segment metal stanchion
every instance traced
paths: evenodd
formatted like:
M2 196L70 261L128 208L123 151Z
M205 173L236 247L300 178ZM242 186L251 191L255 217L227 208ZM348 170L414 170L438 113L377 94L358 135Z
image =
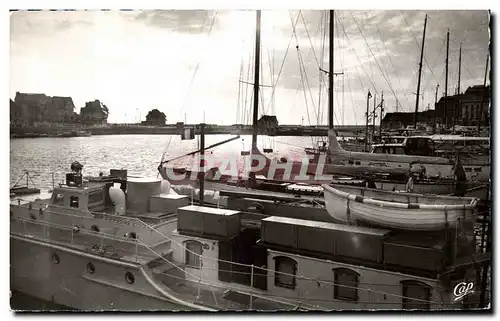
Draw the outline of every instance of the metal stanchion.
M198 291L197 299L198 301L201 297L201 279L202 273L201 254L199 257L199 274Z
M135 252L136 256L136 264L138 261L138 237L136 237L135 241L136 247L135 251L136 253Z
M251 282L250 301L249 310L252 310L253 304L253 288L254 284L253 279L254 281L254 266L252 263L251 268Z

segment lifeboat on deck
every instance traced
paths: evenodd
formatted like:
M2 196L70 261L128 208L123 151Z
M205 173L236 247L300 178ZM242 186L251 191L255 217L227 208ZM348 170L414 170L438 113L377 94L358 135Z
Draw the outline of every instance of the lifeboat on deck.
M345 187L332 186L324 184L323 187L326 207L329 214L337 221L355 225L359 222L367 223L372 225L395 229L424 231L441 230L447 227L456 227L460 220L470 220L477 211L478 198L460 197L394 192L353 186Z

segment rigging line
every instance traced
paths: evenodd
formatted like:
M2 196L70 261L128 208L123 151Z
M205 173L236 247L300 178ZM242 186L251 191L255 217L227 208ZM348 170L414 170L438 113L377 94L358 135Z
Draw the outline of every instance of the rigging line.
M440 57L443 50L446 46L446 37L443 37L443 42L442 42L440 50L433 65L436 66L437 63ZM427 88L429 86L430 80L431 79L427 78L427 82L424 87L425 88ZM439 85L439 78L438 77L437 82Z
M350 79L348 76L347 80L348 86L350 93L351 103L351 107L353 111L355 124L357 127L357 117L355 109L355 105L354 102L352 89L351 88Z
M200 65L201 63L201 58L200 58L197 63L195 70L190 80L186 94L184 99L183 104L181 107L180 113L182 114L186 105L190 91L197 73ZM216 10L209 29L207 37L207 41L209 39L218 13L218 10Z
M301 81L303 85L304 93L304 97L306 101L306 108L307 106L307 97L305 85L303 79L305 78L308 85L308 82L307 75L305 67L303 63L301 52L297 35L296 34L296 30L294 26L293 30L293 34L296 42L296 49L298 57L299 65L300 70L301 68ZM314 104L314 101L311 97L316 118L318 117L316 108ZM310 126L311 124L310 119L308 115L309 121Z
M247 83L246 88L245 108L246 112L245 114L246 118L244 124L250 123L253 100L253 95L252 90L249 90L249 86ZM254 50L250 50L250 58L248 62L247 77L247 82L250 82L250 75L253 74L254 54ZM252 35L252 43L255 43L255 35ZM248 100L250 100L251 101L247 104Z
M411 28L408 23L404 14L403 11L400 11L406 24L408 28L409 33L410 33L414 40L417 45L418 50L420 51L421 49L421 47L415 36L411 30ZM431 72L431 73L434 77L436 81L437 80L432 68L431 67L428 62L425 54L423 55L424 61L425 63ZM429 19L430 21L430 16Z
M320 64L317 58L317 56L310 36L308 30L307 26L305 22L305 20L301 12L300 15L300 16L305 28L306 34L308 38L316 63L319 69L320 65Z
M303 61L300 48L299 50L298 48L297 50L299 57L299 62L303 70L303 75L302 73L301 77L303 84L304 90L305 92L309 92L309 94L313 108L314 114L315 112L316 120L319 116L318 115L318 111L315 104L310 87L310 86L307 75L306 68ZM304 80L302 79L305 79L305 83L304 85ZM306 90L306 84L308 90Z
M369 74L368 74L364 68L360 58L354 49L350 40L346 32L344 23L339 19L338 21L339 23L342 27L343 34L344 34L351 48L350 47L351 50L355 55L357 59L362 70L367 77L371 84L374 91L376 92L376 87L372 79Z
M242 79L243 69L243 61L244 61L243 57L242 57L240 65L240 70L238 86L238 92L236 116L236 125L240 120L240 108L242 95L241 91L243 84L241 81L244 79Z
M263 50L260 50L260 59L259 61L261 62L259 68L260 66L260 82L258 82L262 85L258 87L259 92L260 104L256 105L259 111L259 105L261 110L264 115L264 96L263 98L264 91L262 86L264 83L264 73L263 61L264 61L262 58L263 54Z
M339 104L341 106L342 118L342 125L346 125L344 124L345 118L345 110L344 91L344 87L345 69L343 52L342 50L342 54L338 56L340 56L341 69L343 74L341 75L342 77L342 90L341 88L342 94L342 103L341 105ZM337 43L339 48L341 47L340 38L339 36ZM334 95L337 96L338 98L338 95Z
M303 88L304 97L305 101L307 115L309 124L311 125L310 117L309 112L309 110L307 102L307 96L305 88L305 86L304 82L301 81ZM300 63L300 53L298 52L299 59L299 67L301 79L303 78L303 72L302 67ZM298 51L298 48L297 50Z
M269 48L267 49L267 53L269 64L269 69L270 73L271 83L272 85L274 83L273 78L273 74L272 65ZM269 108L270 106L272 109L272 103L270 100L269 105L265 106L264 102L261 103L263 104L262 106L264 110L264 112L266 115Z
M403 92L403 94L408 105L410 105L410 103L408 99L408 94L402 86L400 78L396 72L396 69L392 60L391 56L388 51L387 49L386 42L382 36L382 34L379 27L378 28L378 24L375 25L378 35L384 47L384 49L389 60L391 67L392 65L393 72L398 81L400 87Z
M312 54L310 51L309 54L307 58L307 68L309 68L312 58ZM300 89L301 83L300 81L299 84L297 86L295 95L296 97ZM295 98L293 102L293 107L291 108L295 108L295 103L296 105L297 101ZM300 68L300 63L298 60L298 62ZM309 120L309 124L311 125L311 123ZM298 59L299 61L299 58Z
M354 21L355 21L356 25L362 36L374 60L387 83L391 91L396 99L397 99L397 96L390 82L387 78L382 69L373 52L366 38L357 21L352 13L351 12L351 16Z
M273 89L271 94L271 98L274 99L275 95L275 90L278 82L280 78L281 74L283 70L284 64L286 60L293 37L293 32L292 35L290 37L284 57L281 64L280 69L276 78L276 81L272 86ZM299 16L298 14L294 25L291 13L290 14L290 18L292 21L292 27L294 31L295 29L295 27L298 22Z
M327 22L326 15L327 11L323 11L321 17L322 19L320 24L323 28L322 29L323 33L322 42L322 48L321 63L319 73L319 103L318 108L320 111L320 118L317 124L319 125L323 123L324 115L324 109L321 108L322 99L322 90L325 90L325 95L327 95L327 88L326 81L324 78L324 72L321 70L325 70L324 65L324 61L326 54L326 45L327 27L326 29ZM322 85L325 84L325 86Z

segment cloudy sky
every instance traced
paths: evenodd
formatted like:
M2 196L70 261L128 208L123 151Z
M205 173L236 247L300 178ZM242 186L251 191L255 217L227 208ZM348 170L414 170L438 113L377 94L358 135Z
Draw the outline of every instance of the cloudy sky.
M87 11L65 12L58 11L12 12L10 18L10 97L14 98L16 91L72 97L78 112L86 101L100 99L110 110L109 122L135 122L154 107L166 113L169 122L185 121L229 124L249 122L252 96L253 69L256 11L163 11ZM438 98L444 94L445 82L446 32L450 31L449 95L455 93L457 87L459 47L462 43L461 91L468 86L482 84L489 42L488 11L369 11L335 11L335 72L345 73L335 77L335 124L364 124L367 90L376 95L377 104L383 95L387 111L414 111L423 27L426 12L428 17L422 77L420 109L433 108L436 85L440 84ZM326 124L326 76L319 68L328 69L328 11L286 11L262 11L261 94L259 114L275 114L282 124Z

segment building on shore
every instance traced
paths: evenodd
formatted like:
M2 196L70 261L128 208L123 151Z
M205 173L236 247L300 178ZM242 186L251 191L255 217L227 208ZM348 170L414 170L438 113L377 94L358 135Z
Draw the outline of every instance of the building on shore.
M11 100L10 105L10 114L11 126L28 126L61 125L75 123L79 121L78 116L74 111L75 107L71 97L48 96L44 94L33 94L16 92L16 95L14 101Z
M465 92L452 96L442 97L437 103L434 110L428 110L417 113L417 123L425 126L433 125L435 121L438 127L442 127L449 128L455 125L471 126L472 125L476 126L480 124L485 127L489 126L490 86L477 85L469 87ZM391 129L406 128L414 125L415 112L397 112L395 113L386 113L384 118L382 124L385 129ZM483 105L482 110L482 118L481 115L481 104Z
M166 123L167 118L166 117L165 113L161 112L157 109L152 109L154 110L149 111L147 115L146 116L146 120L141 123L142 125L159 126L164 126Z
M258 121L257 126L259 130L259 134L260 133L266 134L271 136L276 135L277 130L279 124L276 116L272 115L263 115Z
M107 120L109 112L108 107L98 100L90 102L86 102L85 107L80 108L80 114L81 124L85 126L90 126L103 125L107 124Z

